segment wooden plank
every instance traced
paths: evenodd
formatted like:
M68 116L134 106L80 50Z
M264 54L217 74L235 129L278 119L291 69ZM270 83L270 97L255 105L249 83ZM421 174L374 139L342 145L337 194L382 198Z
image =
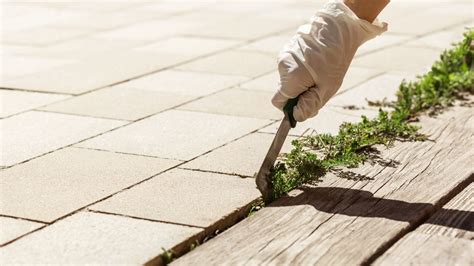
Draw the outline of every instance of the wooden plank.
M253 265L257 264L278 265L331 265L358 264L372 262L377 256L438 208L446 203L449 198L473 180L472 169L474 155L473 118L473 110L466 107L456 107L437 118L425 118L421 120L424 132L434 141L397 143L392 149L382 151L381 156L385 161L391 160L391 164L366 165L352 171L367 178L357 181L339 178L329 173L318 186L308 186L292 194L275 202L174 262L177 265Z
M473 257L474 251L473 241L460 238L455 238L439 235L434 235L419 233L410 233L403 241L404 244L408 244L407 248L398 249L388 257L384 257L382 261L376 261L375 265L387 265L389 266L398 265L473 265L474 261Z
M405 236L379 258L375 261L375 265L474 265L474 196L474 184L471 184L418 228Z

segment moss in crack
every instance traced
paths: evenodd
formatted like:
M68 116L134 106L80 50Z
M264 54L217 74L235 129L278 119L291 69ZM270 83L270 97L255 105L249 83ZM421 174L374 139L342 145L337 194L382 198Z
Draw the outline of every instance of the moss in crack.
M165 265L167 265L173 261L176 257L173 251L173 250L170 249L168 250L162 247L163 254L162 252L161 256L162 260Z
M341 174L340 167L356 167L365 162L385 163L377 155L376 145L392 146L395 141L425 141L427 137L419 133L419 127L410 124L420 114L436 115L449 106L457 99L461 99L467 94L474 94L474 73L473 69L474 53L473 43L474 35L474 30L470 29L464 35L464 40L449 50L444 51L428 73L418 77L416 81L410 82L402 82L397 93L397 100L389 105L394 111L388 112L380 109L377 117L370 119L364 116L360 122L342 124L337 135L321 134L306 136L292 142L294 148L290 153L282 154L280 160L272 170L271 175L275 198L279 198L291 190L308 182L318 182L323 175L329 171ZM355 177L346 173L346 177L358 179L363 178L359 176Z
M252 216L253 215L258 211L264 207L265 207L265 204L263 200L261 199L258 200L252 204L252 205L247 216L248 217Z

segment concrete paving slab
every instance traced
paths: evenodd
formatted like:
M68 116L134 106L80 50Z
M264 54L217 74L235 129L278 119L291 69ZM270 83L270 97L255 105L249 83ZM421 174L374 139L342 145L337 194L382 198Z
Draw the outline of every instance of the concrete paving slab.
M247 77L242 76L201 73L177 70L170 69L162 71L139 78L114 86L115 87L121 87L121 86L145 90L191 96L204 96L238 84L248 79Z
M438 2L434 5L428 7L421 2L415 3L418 7L408 7L400 9L400 14L389 20L389 30L393 33L400 33L416 35L422 35L445 29L472 19L472 3L459 1L447 1L443 2ZM421 8L423 12L419 12ZM451 14L457 14L454 16Z
M290 130L290 135L295 136L300 136L304 134L309 134L313 132L313 130L320 134L326 133L334 135L338 133L340 125L344 122L359 122L361 119L360 115L365 115L368 117L374 117L378 112L374 110L347 110L340 108L331 107L327 106L320 110L316 117L307 120L301 123L298 123L296 127ZM276 134L280 122L278 122L259 130L259 132Z
M73 94L78 94L117 83L167 67L189 59L189 56L183 55L136 52L125 52L121 54L108 54L98 57L85 59L78 63L39 72L19 78L3 81L0 85L1 87L33 90L37 91L54 92Z
M277 56L279 52L290 39L294 35L293 30L292 32L280 35L270 36L250 43L246 45L239 48L239 50L248 51L262 52L271 54Z
M16 78L30 74L33 74L37 72L62 66L69 64L74 63L74 60L47 58L27 56L23 55L23 56L16 55L5 53L7 54L2 54L1 67L2 74L0 78L0 81ZM3 44L2 49L3 51Z
M251 52L235 51L226 51L179 66L178 69L193 71L213 73L239 75L251 77L256 77L272 70L276 69L277 65L276 58L268 54Z
M200 36L217 37L233 39L251 40L288 30L290 29L297 28L299 20L296 23L294 19L282 18L274 18L262 16L261 14L247 14L244 20L240 18L224 23L209 23L195 30L194 35ZM229 25L232 25L232 30L229 30Z
M377 69L382 70L393 70L406 71L419 74L424 73L430 69L433 62L439 58L439 51L431 48L422 48L403 45L389 48L362 56L354 59L352 63L353 66L357 66Z
M110 30L97 33L93 35L96 38L108 40L114 40L119 41L123 40L140 41L146 41L151 42L166 38L167 37L177 36L194 32L196 28L198 28L201 23L198 21L189 21L181 20L174 18L176 19L159 19L147 21Z
M199 157L179 167L189 169L197 169L207 171L238 175L252 177L259 169L274 138L273 134L254 133L217 149L209 153ZM286 140L281 152L287 152L291 150L291 142L294 138L290 137Z
M42 27L34 29L28 30L2 35L2 43L24 45L31 45L44 46L74 38L87 35L91 33L91 31L82 29L63 29L51 27Z
M192 96L175 95L166 93L123 87L109 87L79 96L78 96L53 104L40 108L40 110L53 111L64 113L114 119L129 120L136 120L176 106L192 99Z
M158 176L133 188L92 206L91 209L113 213L123 214L136 217L207 227L260 196L253 179L205 172L175 169Z
M14 45L2 44L0 51L0 55L5 56L20 56L22 55L27 56L30 54L37 54L39 50L40 51L41 51L45 48L41 47L32 46Z
M389 32L383 34L365 43L361 46L359 47L355 56L356 57L378 50L391 46L406 43L406 41L413 38L413 36L411 35L397 34L390 34L390 30Z
M341 87L337 93L338 94L340 94L368 80L382 73L381 71L376 69L371 68L357 67L353 66L348 69L348 70L345 76L342 84Z
M77 148L66 148L5 170L0 173L0 182L2 189L2 200L0 206L0 214L30 219L49 223L68 214L161 172L179 163L178 161L100 151Z
M168 15L187 14L194 10L197 11L201 11L202 7L209 5L210 3L203 1L179 1L173 2L168 2L143 2L145 3L131 10L134 12L141 12L139 13L149 12L153 13L158 12L168 14ZM216 3L211 3L214 4Z
M112 2L108 1L96 2L68 2L43 2L43 4L48 6L54 9L62 10L76 10L83 11L88 13L101 14L107 14L113 12L128 10L133 10L137 5L141 5L141 3L137 1L138 2Z
M136 48L133 50L150 52L167 53L174 53L172 54L182 53L194 56L205 55L234 46L239 43L239 41L210 38L188 37L175 37L147 44Z
M231 88L186 104L177 109L184 110L195 111L218 114L241 116L266 119L280 119L283 117L283 113L271 105L271 100L273 93L258 91L243 90L236 88Z
M45 56L51 58L67 58L78 61L85 60L91 60L91 58L106 58L115 55L129 52L132 48L143 44L142 42L134 41L119 41L121 42L105 40L87 37L70 40L37 49L31 52L25 53L34 56Z
M126 122L113 120L84 117L71 115L34 111L28 112L0 120L0 128L3 135L0 135L1 141L0 166L10 166L55 150L122 125Z
M106 30L141 22L150 19L156 18L162 16L164 12L155 11L154 13L150 12L123 12L97 13L88 13L87 15L76 18L70 19L63 19L53 24L58 28L75 29L100 30Z
M15 2L4 2L2 6L2 13L5 14L2 18L2 33L7 35L21 33L22 37L27 37L26 35L28 31L35 30L44 27L48 27L60 20L66 18L71 19L82 16L85 13L81 10L75 10L71 9L67 10L60 10L55 8L51 8L42 4L37 3ZM39 36L40 40L47 41L46 36ZM38 33L32 33L32 35Z
M405 76L393 74L382 74L351 89L337 95L328 101L327 105L342 107L352 106L369 108L368 101L383 101L384 99L389 102L396 101L397 98L396 93L398 90L400 83L404 80ZM374 107L372 108L378 109L378 107Z
M33 109L38 107L65 99L70 96L64 95L54 94L40 93L9 90L0 89L0 118L2 118L16 114L25 111Z
M464 25L463 26L455 27L448 30L441 31L433 33L406 43L407 45L414 46L427 47L431 47L439 49L449 49L453 43L457 43L463 39L463 33L467 31Z
M203 153L218 147L232 140L242 136L268 124L270 120L221 115L182 111L172 110L160 113L127 126L78 144L78 146L114 151L146 155L185 160L191 159Z
M280 80L279 75L277 71L275 71L256 78L247 82L240 84L239 88L246 89L259 91L263 91L275 93L278 88L279 80Z
M80 212L30 235L5 247L0 250L0 261L4 264L98 264L130 265L143 264L161 253L163 248L167 249L199 232L198 228L146 221L124 217L86 212Z
M18 219L7 217L0 217L0 228L2 228L0 231L0 246L21 236L45 225L41 223L34 222Z

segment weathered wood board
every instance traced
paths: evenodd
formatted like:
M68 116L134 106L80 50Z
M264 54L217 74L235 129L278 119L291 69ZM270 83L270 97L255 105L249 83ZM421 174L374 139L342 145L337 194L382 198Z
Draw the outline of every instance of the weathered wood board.
M474 135L474 110L467 107L456 107L436 118L425 117L419 122L423 127L422 132L429 134L432 141L398 143L391 149L381 149L381 159L392 162L372 165L368 164L352 171L367 178L358 181L340 178L329 173L318 186L307 186L287 197L280 199L172 263L179 265L351 265L371 263L399 239L422 222L473 181Z
M418 228L401 239L378 259L375 261L375 265L474 265L474 184L471 184Z

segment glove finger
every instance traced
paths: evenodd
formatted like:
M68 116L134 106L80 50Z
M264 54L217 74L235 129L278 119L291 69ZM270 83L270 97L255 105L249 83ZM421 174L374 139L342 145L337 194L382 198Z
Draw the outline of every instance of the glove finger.
M321 106L321 100L318 91L317 87L312 86L307 91L300 95L298 101L297 105L293 108L293 115L296 121L301 122L305 121L309 118L316 116Z
M277 91L271 100L271 101L274 106L282 111L283 111L283 108L288 100L288 97L286 97L283 95L278 91Z
M314 82L311 76L304 66L297 61L292 54L288 53L282 53L279 58L278 69L280 76L280 86L279 90L282 95L288 98L295 98L299 95L307 90L311 86L315 83Z

